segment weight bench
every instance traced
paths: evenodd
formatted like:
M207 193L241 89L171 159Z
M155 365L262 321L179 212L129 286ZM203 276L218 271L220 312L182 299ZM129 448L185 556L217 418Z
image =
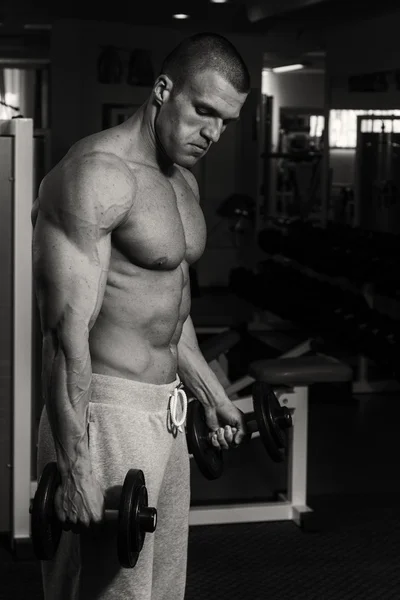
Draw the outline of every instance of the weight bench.
M254 378L247 374L239 378L233 382L228 378L228 362L226 353L236 345L242 338L242 334L247 331L247 324L239 324L238 326L218 332L200 344L200 349L204 357L224 388L228 396L233 400L237 398L239 392L253 383ZM311 338L307 338L283 353L279 354L279 358L290 358L304 355L313 350L314 340Z
M353 374L349 366L325 355L315 355L253 361L249 368L248 381L265 381L273 386L280 403L288 407L292 412L293 426L290 431L288 458L288 478L287 495L280 494L277 501L223 505L195 506L190 509L190 525L199 525L246 522L291 520L301 527L312 528L312 509L307 506L307 457L308 435L308 387L315 383L326 383L347 382L352 380ZM253 412L252 397L246 397L233 399L234 404L245 413Z

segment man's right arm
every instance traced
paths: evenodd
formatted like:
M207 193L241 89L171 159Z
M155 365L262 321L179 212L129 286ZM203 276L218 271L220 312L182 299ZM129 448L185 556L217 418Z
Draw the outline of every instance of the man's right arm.
M62 481L60 496L55 510L63 521L67 516L72 522L82 521L87 524L92 520L100 520L102 510L102 499L93 478L89 454L87 431L92 369L89 348L89 333L100 311L107 279L111 249L111 232L122 223L129 213L134 195L134 182L131 173L110 154L92 154L68 162L57 174L53 173L42 182L39 195L39 208L35 223L33 239L33 261L35 285L42 325L43 347L42 389L55 445L58 466Z

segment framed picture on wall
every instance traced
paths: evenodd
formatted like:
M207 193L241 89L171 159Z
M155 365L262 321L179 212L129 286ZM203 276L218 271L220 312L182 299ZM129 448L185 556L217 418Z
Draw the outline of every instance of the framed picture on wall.
M104 104L102 114L102 128L106 129L120 124L127 120L129 117L133 115L140 106L140 104L126 104L123 103L119 104Z

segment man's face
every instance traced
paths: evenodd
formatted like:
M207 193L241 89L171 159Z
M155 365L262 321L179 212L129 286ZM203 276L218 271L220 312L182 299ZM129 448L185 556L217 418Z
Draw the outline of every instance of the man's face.
M216 143L229 123L238 120L242 107L248 95L237 92L234 87L214 71L210 70L200 73L190 80L186 82L184 88L177 94L172 93L160 108L155 124L157 137L168 157L175 163L183 167L190 168L194 166L198 160L204 156L212 143Z

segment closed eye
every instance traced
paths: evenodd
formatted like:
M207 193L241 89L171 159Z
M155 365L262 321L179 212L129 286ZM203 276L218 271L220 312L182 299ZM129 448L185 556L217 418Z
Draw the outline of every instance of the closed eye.
M204 115L202 116L210 115L210 112L206 109L197 108L196 111L199 115Z
M204 107L196 107L196 112L201 116L209 116L219 118L219 114L214 111ZM234 117L236 118L231 118L223 120L223 124L225 127L230 123L239 121L241 119L238 117Z

